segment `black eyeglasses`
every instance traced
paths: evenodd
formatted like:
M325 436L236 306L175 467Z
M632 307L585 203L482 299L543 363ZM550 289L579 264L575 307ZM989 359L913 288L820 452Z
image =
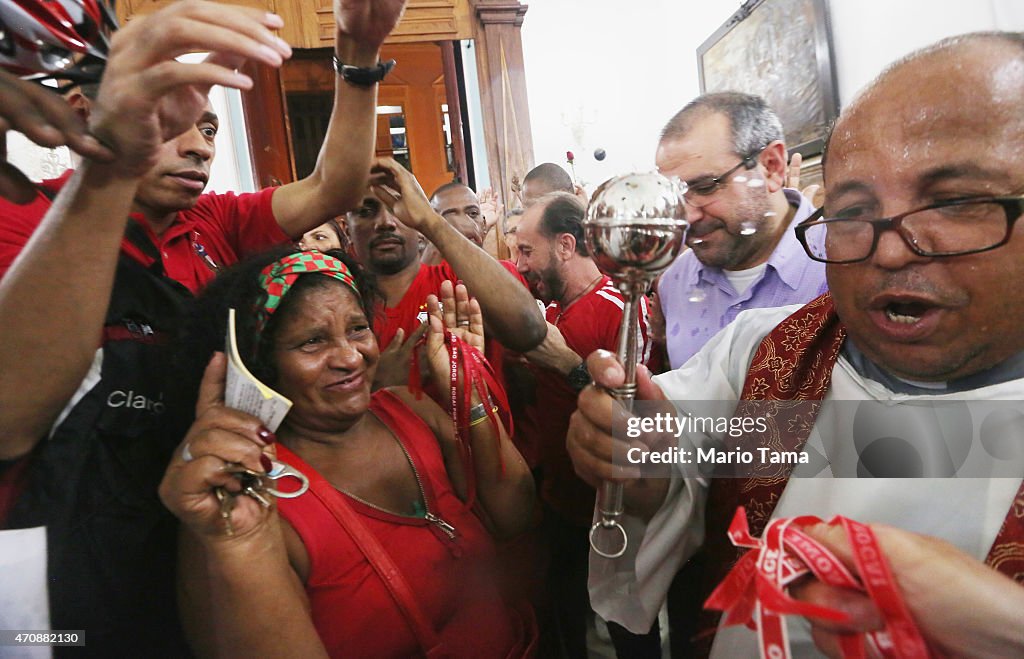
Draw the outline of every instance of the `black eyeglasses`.
M875 252L882 231L894 230L915 254L927 257L949 257L989 251L1005 244L1009 241L1015 223L1024 212L1024 196L1002 196L996 197L957 199L933 204L888 218L825 217L821 208L794 229L798 239L811 259L828 264L847 264L866 260Z
M727 183L729 178L742 167L752 170L756 165L756 158L768 145L764 145L744 156L738 164L719 176L699 178L695 180L686 182L687 190L685 196L688 201L692 201L692 197L707 197L712 195Z

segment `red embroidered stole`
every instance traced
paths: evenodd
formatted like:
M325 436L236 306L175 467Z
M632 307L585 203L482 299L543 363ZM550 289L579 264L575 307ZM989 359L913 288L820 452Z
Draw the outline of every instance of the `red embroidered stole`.
M803 307L783 321L763 339L752 360L741 394L738 414L743 414L744 401L822 401L831 384L831 376L846 334L835 312L831 295L826 293ZM746 510L752 535L761 536L787 483L793 465L777 465L777 471L758 478L716 478L711 481L705 515L705 541L702 548L684 567L680 575L686 585L688 606L686 613L693 643L684 655L704 658L709 655L721 612L703 610L702 604L742 554L728 539L727 528L737 508L742 505ZM1023 481L986 559L991 566L1024 585L1024 485ZM801 405L802 419L787 415L784 404L768 419L768 432L751 438L756 446L770 446L781 451L799 451L807 441L821 402L812 406L809 415L806 404Z

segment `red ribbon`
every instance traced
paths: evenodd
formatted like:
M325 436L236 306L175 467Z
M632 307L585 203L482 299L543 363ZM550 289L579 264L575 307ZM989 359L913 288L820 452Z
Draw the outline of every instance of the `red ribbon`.
M510 436L513 431L507 396L488 361L477 349L446 329L443 340L449 355L450 368L449 387L449 413L453 419L454 434L460 453L467 485L467 506L474 506L476 498L476 479L470 439L470 419L472 391L476 391L484 406L489 421L500 439L500 424L504 425ZM409 381L409 388L419 396L423 393L419 360L419 347L427 342L424 334L413 352ZM504 464L502 460L501 470L504 475ZM497 413L492 408L492 401Z
M704 604L705 608L724 612L723 626L743 624L758 631L762 656L789 659L791 655L783 615L797 615L838 622L848 621L847 613L794 599L785 590L797 580L810 575L828 585L866 593L878 609L885 623L884 630L861 635L845 635L841 637L841 648L846 659L859 659L865 657L864 637L882 657L901 659L919 659L941 656L924 641L908 610L872 531L868 526L843 517L834 517L828 524L842 526L848 535L859 577L851 573L830 550L803 532L801 528L821 523L821 519L811 516L771 520L759 540L750 535L745 508L739 507L727 533L735 547L750 547Z

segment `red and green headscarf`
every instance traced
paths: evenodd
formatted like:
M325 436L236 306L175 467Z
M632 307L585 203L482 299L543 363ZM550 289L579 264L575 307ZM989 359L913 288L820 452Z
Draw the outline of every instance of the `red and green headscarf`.
M361 294L349 269L341 260L315 250L309 251L297 251L270 264L261 271L259 276L261 288L266 292L267 297L262 307L257 308L257 329L262 331L270 317L277 309L283 299L300 275L318 273L334 278L348 286L356 294L357 299L361 299Z

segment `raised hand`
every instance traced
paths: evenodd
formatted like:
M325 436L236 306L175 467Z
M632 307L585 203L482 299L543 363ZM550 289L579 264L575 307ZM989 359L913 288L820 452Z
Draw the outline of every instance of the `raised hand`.
M786 172L786 178L784 186L796 189L799 189L800 183L800 178L802 162L802 154L795 152L790 158Z
M105 161L111 160L115 154L87 132L86 124L58 94L36 83L27 82L0 69L0 134L13 130L19 131L36 144L51 148L65 145L82 156Z
M500 201L496 192L491 188L486 188L478 195L480 211L483 219L484 227L483 235L485 235L497 224L499 219L504 215L504 206Z
M381 351L374 382L374 389L395 386L402 386L408 384L412 355L419 340L429 330L429 323L423 323L412 332L406 340L404 329L398 329L395 336L385 349Z
M406 0L335 0L334 5L335 18L339 32L362 43L372 46L379 46L396 26L404 11Z
M454 287L450 281L444 281L441 287L441 299L431 294L427 299L429 322L429 329L424 353L434 380L443 390L450 386L450 361L448 351L444 341L444 333L446 329L482 353L484 349L484 334L483 317L479 304L475 298L471 298L466 288L462 283Z
M289 46L271 31L284 25L280 17L261 10L199 0L180 0L151 15L134 20L115 34L99 94L93 109L91 123L92 133L117 154L117 168L126 175L137 176L149 170L155 162L157 150L164 142L193 127L208 104L207 94L212 85L246 90L252 87L252 79L234 70L241 62L254 61L278 68L291 53ZM214 55L200 63L180 63L174 58L192 52L210 52Z
M237 493L243 488L238 479L225 470L226 463L240 464L251 470L262 473L268 470L272 449L267 442L273 437L256 417L223 406L227 362L224 354L217 352L211 360L204 373L196 409L196 419L167 469L159 489L159 495L165 506L198 536L213 539L227 538L221 503L215 492L218 487ZM265 525L273 508L266 509L249 496L237 496L230 514L232 538L242 538Z
M84 157L106 162L114 159L114 153L88 134L85 123L58 94L38 84L25 81L0 69L0 160L2 160L5 134L9 130L16 130L38 145L50 148L65 145ZM8 163L0 162L0 195L16 203L25 203L35 197L37 190L34 184L18 169Z
M432 217L439 217L430 205L426 196L414 175L392 158L378 158L372 162L370 177L370 185L376 197L388 207L389 211L405 225L417 230Z
M801 179L802 156L798 151L791 156L787 170L785 185L787 187L799 190L816 207L820 206L824 203L822 186L817 184L810 185L802 189L800 187Z

